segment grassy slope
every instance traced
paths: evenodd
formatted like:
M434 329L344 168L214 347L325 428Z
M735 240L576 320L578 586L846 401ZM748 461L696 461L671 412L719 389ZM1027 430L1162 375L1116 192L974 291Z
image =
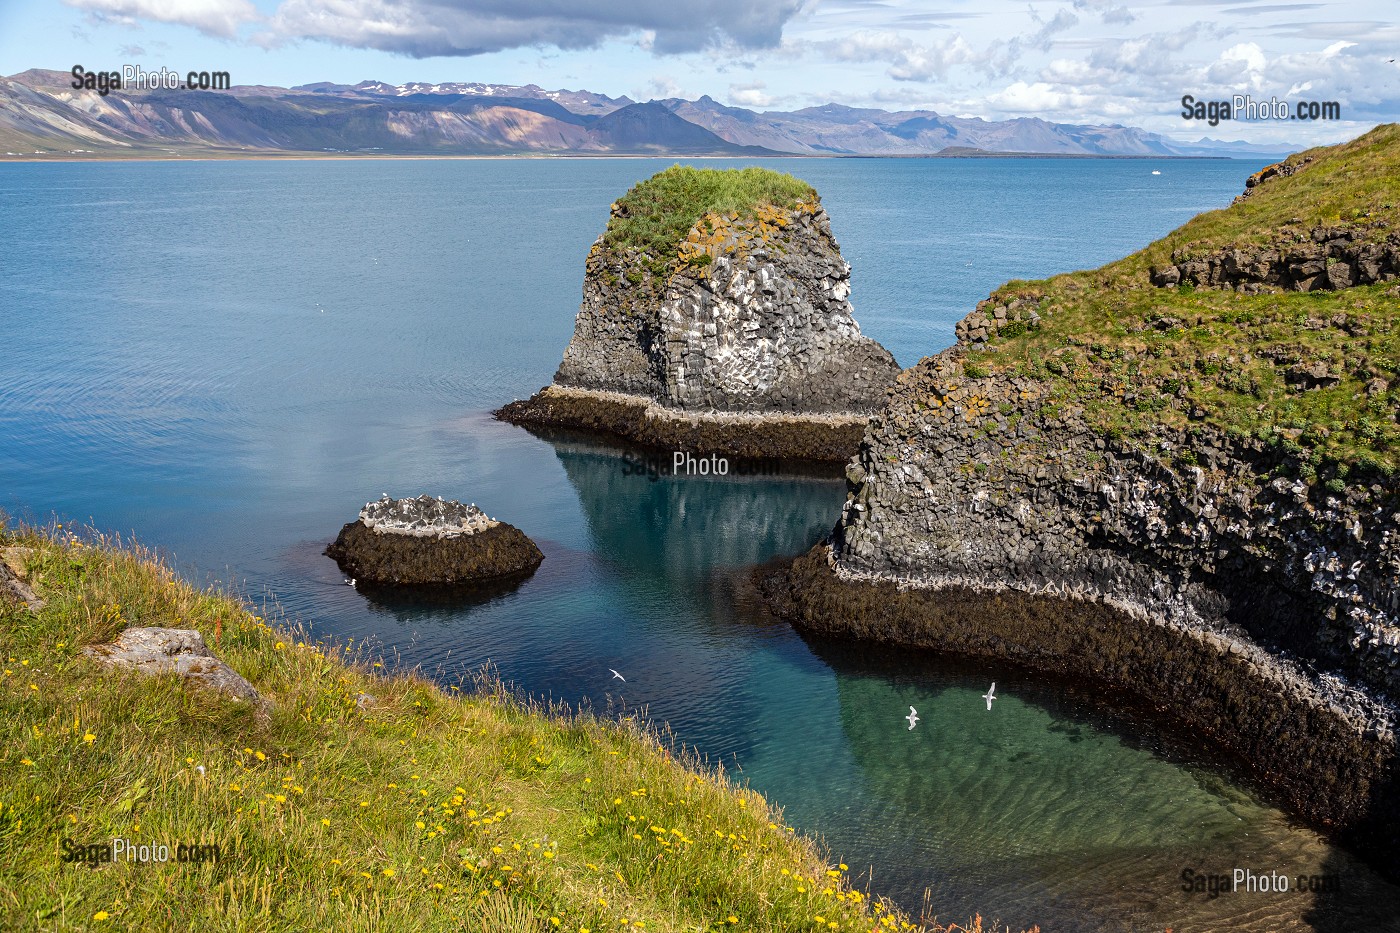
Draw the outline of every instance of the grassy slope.
M1244 295L1229 291L1153 288L1147 279L1150 266L1166 264L1175 249L1198 255L1234 243L1283 242L1316 226L1351 226L1376 239L1400 230L1400 126L1387 124L1347 144L1300 153L1289 160L1315 159L1294 176L1270 179L1241 204L1203 214L1138 253L1094 271L1072 273L1037 282L1010 282L992 296L1000 302L1022 295L1038 298L1042 324L1033 331L991 340L994 351L971 354L971 371L1007 370L1052 382L1056 406L1083 407L1091 422L1107 434L1129 438L1146 436L1160 423L1181 427L1198 420L1241 436L1252 435L1297 453L1305 479L1321 478L1336 487L1358 465L1370 476L1389 476L1400 464L1400 300L1392 286L1367 286L1332 292ZM1320 360L1343 378L1335 387L1306 390L1285 380L1287 368ZM1366 385L1378 377L1390 383L1386 394L1367 395Z
M604 249L633 249L645 253L663 265L671 262L690 229L707 213L749 216L760 206L792 208L799 202L815 204L819 197L810 185L790 175L756 167L720 170L675 165L637 184L616 202L604 234Z
M812 842L793 833L761 797L673 757L653 738L633 728L530 707L499 690L454 696L413 675L381 677L346 653L275 630L229 598L185 585L146 553L79 541L66 532L3 531L0 545L33 548L24 561L30 581L50 602L34 617L10 605L0 608L0 925L10 929L380 930L599 931L757 930L761 931L908 929L908 921L849 887L843 867L828 866ZM277 705L269 717L221 697L185 690L173 679L107 673L81 655L82 645L108 641L130 624L192 628ZM62 863L62 842L95 843L118 837L150 843L216 843L234 854L214 864L109 864L95 868ZM363 711L355 703L361 691L379 699Z

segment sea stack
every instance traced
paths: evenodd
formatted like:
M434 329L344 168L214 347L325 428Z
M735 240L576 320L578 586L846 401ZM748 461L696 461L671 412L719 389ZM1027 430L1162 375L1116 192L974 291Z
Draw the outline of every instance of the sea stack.
M848 469L849 497L831 537L786 570L761 576L771 604L805 630L981 657L1113 687L1170 716L1182 731L1248 762L1275 800L1312 824L1338 831L1367 852L1395 852L1400 844L1400 503L1400 288L1391 261L1400 215L1392 193L1400 179L1400 126L1390 124L1347 144L1298 154L1234 206L1202 215L1138 253L1100 269L1002 286L957 326L958 343L902 373ZM1307 242L1318 264L1307 295L1297 294L1302 270L1276 275L1279 264L1225 265L1229 275L1168 281L1159 270L1252 251L1286 257ZM1362 172L1385 183L1363 190L1353 181Z
M337 561L342 570L358 583L401 585L443 584L456 585L500 580L532 573L543 560L543 554L524 533L509 524L489 518L478 506L424 496L396 499L386 496L363 507L357 520L346 524L325 553Z
M861 334L850 305L850 268L841 255L816 191L802 180L760 168L705 170L675 166L638 184L613 205L608 225L587 256L582 302L571 341L552 384L528 400L505 406L496 416L517 424L566 426L605 431L657 448L758 457L845 460L856 450L868 416L880 408L899 368L885 348Z

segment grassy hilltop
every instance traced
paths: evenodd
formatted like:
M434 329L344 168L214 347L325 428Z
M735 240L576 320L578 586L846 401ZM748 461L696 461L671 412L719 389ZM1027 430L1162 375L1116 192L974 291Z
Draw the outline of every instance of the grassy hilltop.
M1296 173L1269 178L1235 205L1199 216L1138 253L1104 267L1031 282L1013 281L996 290L987 304L1033 309L1038 316L1004 326L965 359L969 376L1001 372L1036 378L1052 386L1046 414L1081 408L1090 423L1108 436L1129 441L1151 437L1160 427L1212 426L1240 439L1257 439L1292 456L1307 481L1321 480L1338 492L1350 476L1384 480L1400 465L1400 291L1395 282L1310 292L1267 290L1259 294L1193 286L1155 287L1149 270L1232 247L1289 247L1310 241L1313 229L1341 231L1358 243L1378 243L1400 237L1400 125L1382 126L1349 143L1296 154L1285 165Z
M17 563L48 605L36 614L0 601L0 928L35 930L468 930L495 933L637 931L835 931L912 929L911 921L853 887L844 865L828 864L811 841L794 833L763 798L728 781L721 773L677 760L663 743L634 726L532 707L494 687L472 694L450 693L411 673L387 676L349 646L311 645L217 593L193 589L145 552L53 531L0 528L0 554ZM102 670L82 654L83 646L108 642L129 625L191 628L275 704L271 712L182 687L173 676L150 678ZM65 864L65 844L109 843L114 837L171 847L168 864ZM173 852L180 842L220 845L224 858L205 864L176 863ZM362 708L356 700L362 692L378 699Z
M737 219L753 217L762 208L792 209L801 203L811 207L819 203L817 193L809 184L790 175L758 167L718 170L675 165L637 184L615 203L603 237L604 250L631 251L648 254L653 274L662 275L676 262L678 246L686 240L688 232L707 215Z

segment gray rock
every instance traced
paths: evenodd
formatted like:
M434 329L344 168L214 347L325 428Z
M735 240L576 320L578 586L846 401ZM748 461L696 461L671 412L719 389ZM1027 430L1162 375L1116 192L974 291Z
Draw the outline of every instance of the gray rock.
M153 627L133 627L125 630L113 644L87 647L85 653L100 663L111 666L131 668L147 675L174 673L180 675L183 681L199 688L221 692L238 701L270 705L247 680L212 653L198 631Z
M556 385L641 396L682 412L782 413L787 414L872 413L883 403L885 390L900 370L889 352L859 331L850 306L850 269L831 234L827 215L818 205L789 210L772 222L741 218L722 219L713 231L701 221L678 248L692 258L666 279L654 276L635 254L594 245L587 262L582 302L571 341L555 378Z
M11 600L23 603L30 612L37 612L43 609L46 604L35 592L22 577L22 557L27 555L29 548L6 548L0 560L0 601Z

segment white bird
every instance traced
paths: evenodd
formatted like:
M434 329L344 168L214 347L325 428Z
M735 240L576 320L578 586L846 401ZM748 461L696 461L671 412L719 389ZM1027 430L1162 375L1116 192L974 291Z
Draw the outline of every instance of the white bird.
M913 730L916 724L919 720L916 709L912 706L910 706L910 712L905 718L909 723L909 730Z
M614 669L609 669L615 679L621 680L625 683L625 678L619 672Z
M986 700L988 712L992 709L993 700L997 699L994 694L996 685L993 681L988 692L981 697Z
M354 587L356 586L356 578L349 578L344 581L347 586Z
M1154 175L1161 175L1161 172L1157 170L1153 170L1151 174Z

